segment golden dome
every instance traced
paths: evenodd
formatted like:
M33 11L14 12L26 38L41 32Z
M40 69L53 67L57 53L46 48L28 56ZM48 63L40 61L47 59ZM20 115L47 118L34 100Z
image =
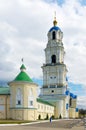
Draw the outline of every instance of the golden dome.
M53 22L53 25L56 26L57 24L56 17Z

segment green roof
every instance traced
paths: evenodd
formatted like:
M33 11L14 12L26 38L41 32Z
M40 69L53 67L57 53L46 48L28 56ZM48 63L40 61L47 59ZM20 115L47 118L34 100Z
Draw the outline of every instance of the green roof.
M47 101L43 100L39 98L37 98L37 102L39 102L47 105L54 106L51 104Z
M8 87L0 87L0 95L10 95L10 88Z
M33 82L32 79L28 76L26 72L22 71L21 71L14 80L15 81L22 81Z

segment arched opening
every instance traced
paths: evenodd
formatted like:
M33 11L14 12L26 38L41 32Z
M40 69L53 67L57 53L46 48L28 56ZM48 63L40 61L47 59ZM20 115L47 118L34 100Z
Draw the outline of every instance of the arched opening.
M32 108L34 104L34 100L33 93L33 89L31 88L29 89L28 102L28 107L31 107Z
M52 55L51 60L52 63L56 63L56 55Z
M52 33L52 39L55 40L56 38L56 34L54 30Z
M69 103L70 108L72 105L72 98L70 98Z

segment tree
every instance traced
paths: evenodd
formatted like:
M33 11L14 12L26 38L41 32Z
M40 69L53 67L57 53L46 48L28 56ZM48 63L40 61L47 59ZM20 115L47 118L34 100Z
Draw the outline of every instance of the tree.
M85 117L86 113L86 110L82 109L81 110L80 108L79 113L80 118L81 116Z

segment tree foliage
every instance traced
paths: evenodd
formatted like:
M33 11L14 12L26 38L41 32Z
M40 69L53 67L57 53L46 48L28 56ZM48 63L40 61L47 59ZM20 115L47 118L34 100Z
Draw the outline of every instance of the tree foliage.
M79 109L79 116L82 117L82 116L85 117L86 115L86 110L84 109Z

